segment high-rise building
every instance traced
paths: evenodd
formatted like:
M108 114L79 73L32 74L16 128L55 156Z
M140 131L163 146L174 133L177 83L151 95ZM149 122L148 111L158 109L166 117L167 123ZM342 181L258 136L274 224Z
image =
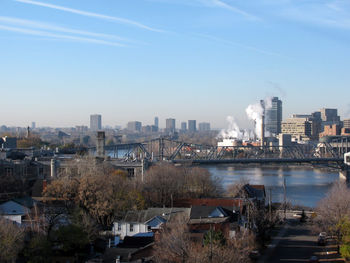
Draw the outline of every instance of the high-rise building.
M187 129L187 123L185 122L181 122L181 131L186 131Z
M340 117L338 115L337 109L322 108L320 111L321 115L321 118L323 122L333 122L335 123L340 121Z
M156 117L154 119L154 127L155 125L158 129L159 127L159 119L160 118Z
M200 123L198 125L198 130L201 131L210 131L210 123L204 122Z
M266 108L265 109L265 130L266 132L271 134L272 135L277 135L281 133L282 113L282 101L277 97L273 97L271 101L271 103L270 107Z
M171 118L167 118L169 119L166 119L166 130L167 132L171 132L174 133L176 129L175 122L176 124L176 120Z
M142 124L141 122L137 121L131 121L133 122L128 122L127 126L127 130L134 132L141 132Z
M197 128L196 130L196 120L188 120L188 131L191 132L196 132Z
M36 127L36 124L37 123L33 122L31 124L31 128L33 131Z
M97 131L102 129L102 126L101 115L97 114L92 114L94 115L90 115L90 130L93 131Z

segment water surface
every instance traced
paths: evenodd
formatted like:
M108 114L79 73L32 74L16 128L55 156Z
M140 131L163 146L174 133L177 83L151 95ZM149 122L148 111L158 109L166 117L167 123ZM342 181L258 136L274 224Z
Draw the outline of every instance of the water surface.
M267 195L271 189L272 202L283 202L284 196L284 192L283 188L284 180L286 181L286 199L293 204L306 206L315 207L320 200L324 197L334 181L339 180L339 172L322 169L313 168L305 166L286 166L276 167L272 166L266 167L249 167L243 166L235 167L227 165L218 165L216 166L205 166L213 176L216 176L221 179L224 187L226 188L231 184L239 182L243 179L248 180L250 184L260 184L265 185Z

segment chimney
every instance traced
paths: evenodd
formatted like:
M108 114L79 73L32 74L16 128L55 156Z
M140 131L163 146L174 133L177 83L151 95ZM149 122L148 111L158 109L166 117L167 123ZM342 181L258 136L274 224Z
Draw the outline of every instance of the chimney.
M44 192L46 190L47 186L47 181L44 179L42 183L42 191Z
M265 144L265 117L263 113L262 117L261 130L261 146L263 147Z
M105 132L103 131L98 131L97 134L96 149L96 153L98 157L104 157L105 155Z
M51 159L51 166L50 164L51 172L51 178L52 178L56 177L57 163L55 159Z

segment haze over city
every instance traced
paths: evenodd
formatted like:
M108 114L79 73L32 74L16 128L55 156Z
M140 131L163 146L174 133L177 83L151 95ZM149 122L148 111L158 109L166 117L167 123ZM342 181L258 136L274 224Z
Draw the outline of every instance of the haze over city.
M99 1L58 1L2 0L0 4L0 54L2 61L0 68L2 94L9 98L2 101L2 123L11 126L28 126L32 120L39 126L71 126L89 123L89 115L93 113L103 114L103 125L125 125L130 119L152 124L154 116L159 116L161 126L165 126L164 119L172 117L178 121L191 119L210 121L212 128L223 128L227 126L226 117L232 114L242 126L250 126L244 110L247 106L269 96L279 96L283 101L283 118L295 113L313 112L323 107L338 108L341 118L349 118L349 101L346 94L350 78L347 71L350 67L349 20L350 3L346 1L290 1L264 0L260 1L202 0L183 1L179 0Z

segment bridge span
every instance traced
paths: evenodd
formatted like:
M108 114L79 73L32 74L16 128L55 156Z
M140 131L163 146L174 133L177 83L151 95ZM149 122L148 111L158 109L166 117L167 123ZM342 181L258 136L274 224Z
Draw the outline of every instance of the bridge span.
M139 161L143 160L154 163L160 161L167 161L175 163L190 164L265 164L274 163L278 164L285 163L291 163L300 164L307 163L317 165L328 165L326 166L342 169L343 165L344 152L337 151L329 144L325 143L322 148L315 144L295 144L287 146L255 146L249 145L227 146L221 147L217 146L196 144L187 142L173 140L168 138L161 137L156 139L140 142L110 145L105 146L106 155L114 159L118 159L126 161ZM93 147L89 149L93 153L97 149Z
M303 164L308 163L306 164L324 165L331 166L332 162L334 164L334 168L340 168L339 165L343 163L343 158L335 158L330 158L272 158L250 159L245 158L227 159L196 159L192 160L184 159L178 159L172 160L173 163L186 164L196 164L209 165L214 164L212 165L219 164L283 164Z

